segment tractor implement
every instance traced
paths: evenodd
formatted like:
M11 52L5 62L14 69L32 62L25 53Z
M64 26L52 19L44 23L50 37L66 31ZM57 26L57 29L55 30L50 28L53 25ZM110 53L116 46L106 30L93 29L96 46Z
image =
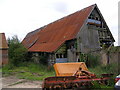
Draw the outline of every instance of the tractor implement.
M50 89L70 89L77 88L81 88L85 87L84 88L93 86L94 84L93 82L95 81L99 83L100 84L107 84L107 82L111 77L114 74L102 74L101 77L98 77L94 74L88 71L88 70L84 62L79 62L81 63L58 63L54 64L54 68L56 73L56 76L55 77L51 77L45 78L42 86L43 90Z

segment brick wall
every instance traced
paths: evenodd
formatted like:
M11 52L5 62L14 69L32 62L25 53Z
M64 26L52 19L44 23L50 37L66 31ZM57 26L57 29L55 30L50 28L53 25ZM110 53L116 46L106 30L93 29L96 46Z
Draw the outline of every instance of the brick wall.
M4 64L8 64L8 50L7 49L4 49L0 50L0 57L1 61L0 59L0 65Z

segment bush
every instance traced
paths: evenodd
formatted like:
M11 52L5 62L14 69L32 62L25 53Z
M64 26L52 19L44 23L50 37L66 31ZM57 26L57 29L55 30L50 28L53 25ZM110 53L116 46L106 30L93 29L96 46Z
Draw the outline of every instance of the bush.
M39 56L39 63L45 65L49 64L48 63L48 59L47 55L43 56Z
M87 54L86 66L87 65L89 67L95 67L99 65L100 63L99 56L91 54Z
M13 36L12 39L8 38L8 43L9 47L8 51L9 55L9 64L12 66L19 66L20 64L21 63L26 61L27 53L27 49L22 45L18 39L18 37L17 36Z
M80 62L85 62L88 67L95 67L99 65L100 64L100 60L98 55L96 53L95 55L90 53L89 54L85 54L81 53L80 56Z

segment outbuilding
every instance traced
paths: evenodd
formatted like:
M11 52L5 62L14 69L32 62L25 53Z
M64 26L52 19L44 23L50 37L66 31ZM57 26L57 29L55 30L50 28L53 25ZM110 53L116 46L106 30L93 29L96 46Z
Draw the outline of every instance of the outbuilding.
M28 50L28 52L32 54L35 57L44 56L45 54L48 58L48 64L52 65L52 64L56 63L67 62L76 62L80 61L80 54L83 53L87 53L89 52L98 50L105 46L106 47L113 46L115 41L111 33L109 28L106 23L101 13L96 4L95 4L69 15L62 18L56 21L42 27L38 29L27 34L22 43Z
M0 65L3 65L8 63L8 45L6 40L5 33L0 33Z

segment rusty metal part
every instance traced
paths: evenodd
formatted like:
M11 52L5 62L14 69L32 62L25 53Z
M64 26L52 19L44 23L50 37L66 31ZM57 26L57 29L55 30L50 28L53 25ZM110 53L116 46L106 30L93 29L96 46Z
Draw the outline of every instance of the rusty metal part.
M57 89L55 88L64 89L79 88L85 87L89 87L95 84L93 82L95 81L99 83L100 84L107 84L107 80L109 80L113 74L102 74L101 77L98 78L96 75L88 71L88 70L84 62L79 62L81 63L60 63L54 64L54 68L56 72L56 76L54 77L49 77L44 79L43 88L44 89Z
M103 78L91 78L93 79L86 78L82 79L84 78L78 78L74 76L65 76L63 77L50 77L45 79L44 81L43 88L65 88L69 89L67 88L80 87L85 87L93 85L94 84L91 82L96 81L99 83L106 84L104 82L109 79L111 79L109 77Z

